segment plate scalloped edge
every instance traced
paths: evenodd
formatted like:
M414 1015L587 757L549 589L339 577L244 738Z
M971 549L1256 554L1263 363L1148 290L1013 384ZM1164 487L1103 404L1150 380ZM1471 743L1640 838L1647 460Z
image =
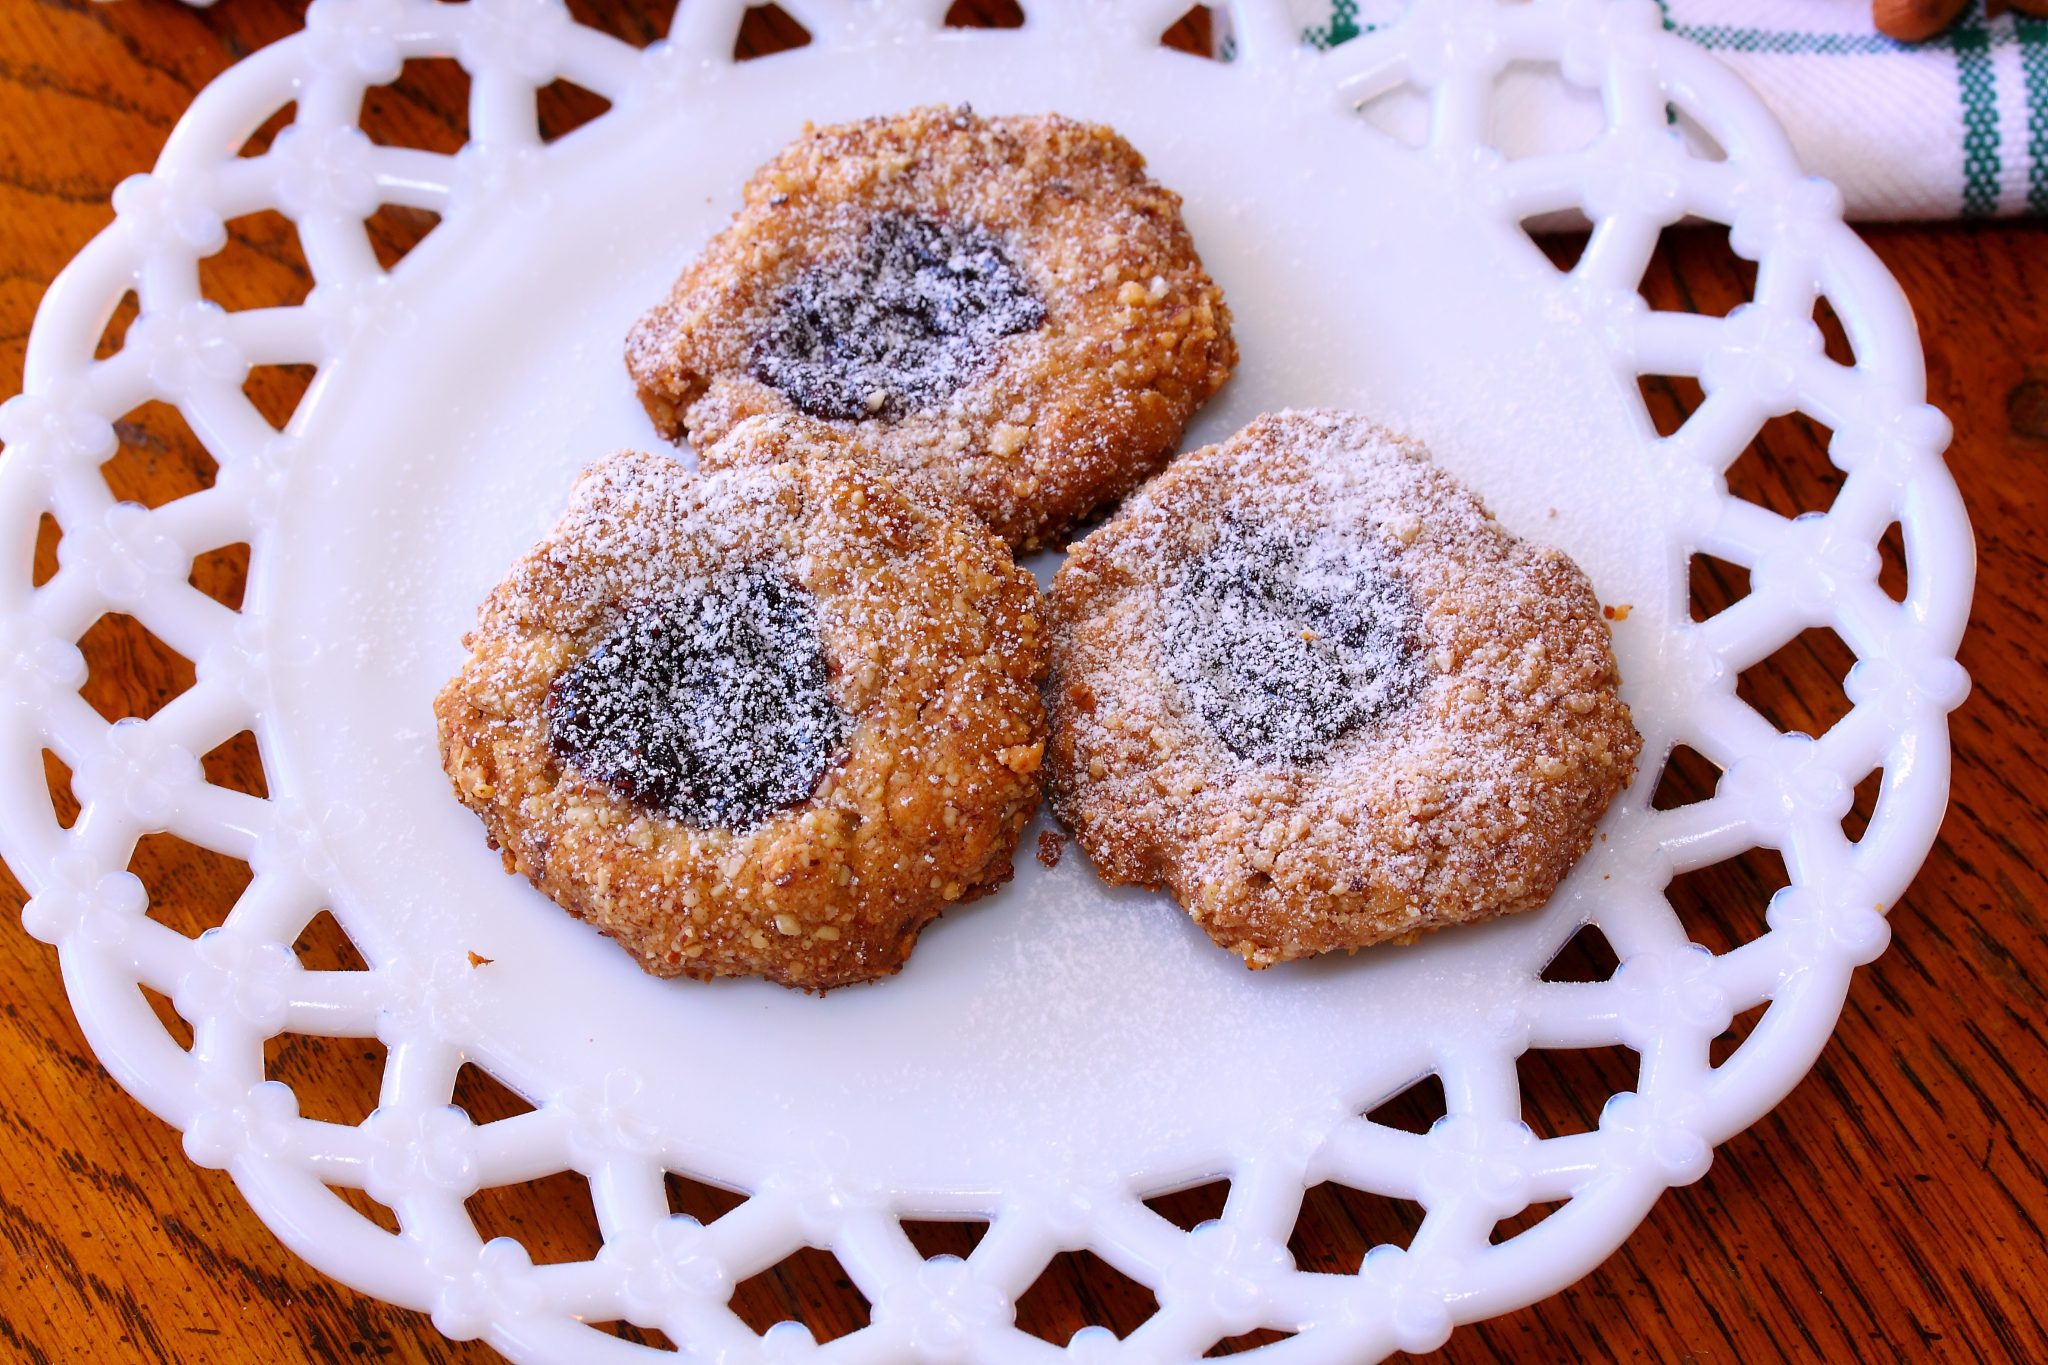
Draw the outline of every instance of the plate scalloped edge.
M1633 889L1594 916L1622 963L1606 982L1532 982L1494 1012L1485 1037L1447 1040L1437 1059L1449 1113L1423 1135L1345 1113L1290 1127L1235 1168L1222 1217L1185 1232L1144 1206L1148 1184L1006 1190L978 1207L908 1207L826 1170L778 1174L710 1225L670 1213L662 1177L690 1163L633 1115L634 1077L613 1076L545 1098L532 1113L478 1125L449 1101L466 1045L463 962L311 970L290 946L326 903L319 813L207 784L197 755L264 721L266 623L214 601L187 582L194 556L245 540L259 560L296 438L320 407L318 381L281 432L243 394L252 366L328 363L403 318L362 224L383 203L442 213L450 234L513 194L544 157L533 93L559 76L606 97L617 116L729 67L742 0L688 0L668 40L643 51L573 21L558 0L315 0L304 31L242 61L199 95L150 173L116 189L117 220L53 284L31 333L23 394L0 409L0 772L0 851L30 891L24 925L57 949L87 1039L122 1086L183 1133L192 1161L227 1171L278 1236L328 1274L522 1360L644 1360L660 1354L588 1326L623 1319L714 1359L1035 1359L1061 1350L1014 1327L1016 1301L1060 1248L1089 1248L1156 1294L1160 1311L1125 1339L1088 1327L1064 1349L1077 1360L1178 1360L1257 1327L1295 1334L1257 1350L1278 1361L1355 1361L1439 1346L1453 1327L1554 1293L1606 1257L1667 1187L1700 1178L1716 1144L1757 1119L1804 1075L1832 1029L1853 972L1889 942L1885 915L1931 848L1947 798L1948 715L1969 687L1953 657L1967 617L1975 556L1907 302L1877 259L1844 224L1833 187L1800 175L1781 132L1736 77L1662 28L1649 2L1420 0L1403 20L1323 53L1302 46L1283 3L1228 3L1238 77L1317 83L1368 118L1391 95L1427 112L1405 132L1449 195L1512 224L1576 210L1595 230L1548 301L1602 337L1617 377L1695 376L1707 397L1672 435L1644 434L1668 497L1673 556L1708 554L1750 570L1750 595L1670 638L1687 691L1661 699L1673 736L1723 769L1712 798L1649 816L1639 836L1596 852ZM830 1249L874 1308L870 1326L820 1346L796 1323L756 1336L727 1306L734 1284L806 1244ZM480 1241L463 1199L561 1170L588 1177L605 1244L594 1260L536 1267L516 1241ZM1818 737L1783 733L1735 695L1736 675L1812 627L1832 629L1854 653L1847 714ZM125 613L196 665L196 683L149 718L107 724L84 700L80 638L106 613ZM1354 1276L1299 1272L1285 1250L1306 1190L1325 1180L1421 1204L1428 1212L1411 1245L1375 1247ZM456 156L374 144L355 125L363 93L424 56L454 56L471 75L471 142ZM1593 1132L1538 1139L1523 1121L1514 1060L1525 1050L1621 1045L1643 1056L1637 1089L1610 1097ZM358 1126L301 1118L291 1089L264 1076L264 1041L282 1033L380 1039L389 1049L378 1108ZM1674 876L1762 847L1781 853L1792 882L1769 903L1766 933L1718 957L1691 942L1661 893ZM1662 229L1686 218L1728 225L1734 251L1759 265L1754 299L1725 318L1651 311L1637 291ZM1789 519L1731 495L1725 474L1768 419L1794 411L1827 426L1844 485L1829 509ZM301 304L227 313L203 296L197 262L223 248L228 220L271 208L292 221L317 286ZM248 863L255 877L218 927L191 938L146 916L150 892L126 869L139 836L161 830ZM98 470L119 450L114 421L152 399L174 406L219 465L213 486L153 509L115 501ZM1603 127L1585 148L1506 159L1487 145L1489 99L1509 66L1541 69L1600 100ZM944 1L781 0L824 53L940 40ZM1025 36L1153 48L1185 4L1031 0ZM921 1258L898 1220L935 1215L992 1220L971 1257ZM44 748L70 768L81 815L63 828L40 776ZM1878 538L1900 524L1909 574L1903 602L1879 588ZM45 514L61 526L60 571L38 587L27 572ZM1880 799L1860 840L1841 828L1858 782L1881 768ZM119 351L93 358L106 320L131 288L141 307ZM1768 1002L1760 1024L1718 1067L1707 1048L1736 1015ZM1813 316L1824 297L1844 322L1855 363L1829 358ZM260 157L236 156L248 134L294 99L298 116ZM385 1233L328 1188L353 1188L395 1211L402 1232ZM195 1038L181 1048L151 1011L142 987L168 996ZM1550 1200L1560 1209L1496 1245L1497 1222Z

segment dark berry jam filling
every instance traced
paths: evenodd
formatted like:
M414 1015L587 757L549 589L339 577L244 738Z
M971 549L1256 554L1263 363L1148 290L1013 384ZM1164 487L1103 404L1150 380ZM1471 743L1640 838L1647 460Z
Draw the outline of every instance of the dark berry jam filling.
M605 639L552 683L547 703L549 738L555 753L585 776L647 810L702 828L744 829L808 797L851 733L852 721L832 700L814 605L806 591L775 573L750 572L729 578L708 593L631 607Z
M1201 721L1238 758L1261 763L1307 766L1321 760L1338 741L1389 719L1419 696L1428 672L1420 648L1420 612L1411 594L1370 552L1352 545L1337 549L1232 518L1225 520L1217 542L1187 563L1167 591L1165 654L1168 675L1184 690Z
M846 258L808 270L788 289L749 355L752 375L782 392L798 410L827 419L897 418L941 405L987 365L991 344L1005 336L1032 330L1044 322L1044 307L995 237L979 227L890 213L876 219L858 250Z

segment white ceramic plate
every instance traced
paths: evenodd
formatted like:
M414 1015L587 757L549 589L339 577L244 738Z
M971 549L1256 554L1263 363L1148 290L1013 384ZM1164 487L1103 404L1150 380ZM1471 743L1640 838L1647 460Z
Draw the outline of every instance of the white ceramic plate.
M754 1336L725 1305L732 1285L805 1243L830 1248L874 1306L873 1325L818 1349L831 1360L1045 1358L1057 1349L1013 1328L1012 1305L1057 1249L1087 1247L1156 1292L1161 1310L1124 1342L1091 1328L1067 1348L1086 1359L1179 1360L1259 1325L1297 1333L1263 1350L1277 1360L1356 1361L1439 1343L1452 1325L1530 1302L1579 1276L1805 1072L1938 826L1973 556L1905 301L1744 87L1633 4L1420 2L1404 21L1322 55L1299 45L1280 4L1230 5L1236 60L1205 62L1157 45L1180 1L1114 7L1038 0L1017 32L944 31L943 6L783 0L814 35L802 51L736 64L734 0L689 0L669 43L643 53L575 24L551 0L318 0L305 32L248 59L208 88L44 303L0 464L0 849L34 893L24 920L59 952L80 1021L107 1066L300 1253L338 1278L528 1361L646 1355L584 1323L630 1319L709 1359L750 1360L811 1348L801 1328ZM1592 853L1544 912L1403 947L1249 974L1159 896L1107 890L1077 854L937 923L899 978L817 999L753 982L661 982L503 871L437 768L429 706L481 595L557 514L577 467L610 448L655 442L619 362L625 328L729 216L745 175L801 126L957 99L989 112L1056 110L1117 125L1172 188L1236 315L1244 366L1188 437L1202 443L1282 404L1352 405L1423 437L1516 530L1565 547L1629 618L1614 633L1646 760ZM1782 734L1734 696L1735 675L1811 625L1832 627L1857 655L1850 714L1818 739ZM198 666L198 684L148 720L106 725L80 698L79 636L105 611L128 612ZM595 1261L534 1267L514 1242L480 1243L463 1198L567 1169L588 1177L606 1242ZM1723 473L1768 416L1798 409L1830 427L1846 482L1832 508L1792 521L1729 496ZM216 487L152 511L114 504L96 468L115 448L111 420L151 397L174 403L220 464ZM1731 224L1735 250L1760 262L1756 301L1726 319L1648 311L1635 290L1660 230L1686 216ZM224 313L202 298L194 260L220 248L223 220L274 206L294 221L318 286L303 306ZM421 55L455 55L472 75L471 142L458 157L374 145L353 126L363 91ZM1791 877L1761 937L1719 957L1693 945L1661 893L1674 874L1761 845L1781 850ZM1296 1272L1284 1248L1305 1189L1327 1179L1427 1206L1412 1246L1377 1248L1355 1276ZM308 1120L263 1069L263 1039L289 1032L380 1038L389 1048L379 1109L358 1126ZM216 931L191 940L143 916L149 890L124 871L137 835L161 829L251 864L256 878ZM1539 1138L1520 1121L1519 1054L1622 1042L1643 1055L1642 1075L1588 1133ZM1501 155L1510 91L1548 83L1571 92L1589 140L1578 150ZM240 391L250 365L313 362L320 376L285 434L273 433ZM360 224L382 202L436 209L444 223L387 277ZM1704 624L1688 619L1686 558L1698 550L1750 567L1750 596ZM560 74L616 106L556 145L538 141L532 91ZM193 555L240 540L254 547L248 604L234 614L185 583ZM446 1105L465 1058L535 1102L535 1113L479 1126ZM1637 397L1638 373L1698 375L1710 397L1674 437L1658 438ZM1726 769L1712 800L1652 811L1661 756L1680 742ZM1624 962L1608 982L1543 983L1543 966L1584 922L1596 922ZM195 756L253 726L270 800L207 786ZM371 964L367 972L305 970L288 945L328 905ZM1360 1115L1428 1073L1440 1075L1450 1114L1423 1136ZM1139 1201L1218 1175L1232 1182L1222 1219L1184 1233ZM991 1219L971 1259L921 1261L898 1217ZM1574 209L1597 225L1582 263L1560 274L1516 225ZM752 1195L709 1227L667 1215L665 1169ZM72 767L83 816L60 830L40 778L44 746ZM1877 538L1902 522L1911 590L1897 604L1877 586ZM44 511L63 527L60 573L32 589L29 552ZM1882 799L1860 842L1841 831L1854 783L1882 766ZM130 286L143 307L117 355L92 359L102 322ZM1845 321L1856 363L1828 360L1811 314L1823 294ZM235 157L246 134L293 99L297 120L263 157ZM361 1187L403 1222L393 1237L352 1212L327 1186ZM197 1042L176 1047L144 1002L139 985L170 994ZM1760 1001L1763 1023L1717 1068L1707 1043ZM1554 1199L1561 1210L1496 1246L1496 1221Z

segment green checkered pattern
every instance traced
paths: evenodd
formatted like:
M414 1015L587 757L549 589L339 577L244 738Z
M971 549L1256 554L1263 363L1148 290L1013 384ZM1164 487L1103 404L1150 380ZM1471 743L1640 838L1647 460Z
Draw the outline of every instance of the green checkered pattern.
M2010 13L1990 18L1980 2L1949 31L1925 43L1905 45L1874 31L1865 0L1658 0L1666 29L1715 53L1752 83L1785 125L1813 170L1842 184L1853 215L1868 218L2048 213L2048 21ZM1319 48L1337 46L1399 19L1404 0L1299 0L1306 40Z

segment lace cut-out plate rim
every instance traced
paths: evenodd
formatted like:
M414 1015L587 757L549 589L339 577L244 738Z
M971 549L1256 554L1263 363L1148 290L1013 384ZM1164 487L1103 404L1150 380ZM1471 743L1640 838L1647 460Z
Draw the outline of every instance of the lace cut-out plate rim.
M1598 338L1617 375L1695 376L1707 398L1674 433L1643 442L1665 485L1672 554L1707 554L1750 570L1750 596L1671 635L1663 742L1688 746L1723 770L1711 797L1643 818L1597 858L1647 897L1638 910L1594 917L1621 965L1604 981L1524 981L1474 1033L1434 1052L1448 1113L1423 1134L1348 1112L1300 1119L1239 1155L1220 1217L1183 1231L1142 1201L1199 1173L1151 1170L1106 1187L1054 1171L993 1173L988 1198L948 1206L879 1189L830 1166L768 1173L738 1206L707 1225L670 1212L661 1178L692 1160L645 1120L647 1079L622 1069L547 1093L531 1112L479 1124L448 1104L464 1061L488 1052L467 961L406 959L348 971L304 966L291 945L327 903L329 817L290 789L261 797L208 784L198 758L266 716L275 638L258 610L233 611L187 581L196 556L244 542L260 564L297 440L322 417L319 379L281 432L242 392L256 367L333 363L402 326L402 305L362 226L384 204L440 214L451 241L516 208L545 166L532 92L560 78L612 101L577 137L683 93L715 109L744 5L690 0L666 44L642 51L577 23L552 0L317 0L305 32L247 59L200 95L151 173L116 192L117 221L53 285L31 338L24 394L0 412L0 550L25 567L45 513L64 531L55 576L0 581L1 765L19 777L0 789L0 851L31 891L24 924L59 950L80 1024L120 1083L183 1133L193 1161L230 1171L265 1222L326 1272L523 1360L654 1357L587 1324L628 1321L724 1359L1001 1358L1056 1350L1015 1328L1016 1303L1059 1248L1086 1248L1155 1293L1161 1309L1123 1342L1091 1328L1066 1346L1075 1359L1183 1359L1253 1327L1296 1334L1263 1350L1282 1360L1356 1360L1437 1345L1451 1327L1549 1294L1602 1259L1668 1186L1699 1178L1713 1146L1775 1104L1825 1042L1854 968L1884 949L1892 905L1934 840L1947 790L1947 715L1968 689L1953 656L1968 613L1973 553L1905 300L1747 91L1710 59L1658 31L1653 4L1419 2L1401 22L1323 54L1302 51L1282 3L1228 4L1233 58L1216 78L1248 100L1326 93L1329 116L1383 123L1456 201L1510 224L1572 210L1595 224L1585 255L1544 288L1560 323ZM755 1335L727 1306L732 1286L805 1244L829 1249L875 1309L868 1327L819 1346L799 1327ZM605 1245L593 1260L535 1266L516 1242L479 1240L466 1198L563 1170L588 1179ZM1854 653L1847 714L1816 738L1782 732L1735 697L1735 677L1805 629L1831 629ZM1760 265L1753 302L1724 319L1651 311L1635 291L1661 230L1686 218L1727 224L1735 251ZM372 143L354 124L361 93L423 56L454 56L471 76L470 145L454 156ZM1829 426L1844 487L1825 511L1790 519L1731 496L1724 473L1770 418L1795 410ZM377 1110L355 1125L309 1118L263 1066L263 1040L286 1034L379 1038L389 1048ZM1676 876L1762 847L1781 853L1791 882L1769 903L1764 933L1719 956L1691 944L1661 895ZM239 217L271 208L292 222L317 285L300 304L225 313L202 296L197 269ZM150 717L109 724L83 700L81 639L107 614L129 615L194 668L192 685ZM1285 1251L1306 1190L1329 1180L1427 1209L1410 1245L1376 1247L1353 1275L1308 1274ZM789 0L814 71L839 61L868 78L946 41L938 5ZM248 863L254 878L214 931L191 937L148 917L150 890L127 870L137 838L157 830ZM1635 1089L1613 1094L1590 1131L1538 1136L1524 1120L1515 1062L1525 1051L1620 1045L1645 1058ZM210 486L154 509L115 503L98 470L121 446L113 422L150 400L172 406L217 466ZM1185 6L1038 0L1024 29L968 39L1050 68L1066 43L1162 63L1156 40ZM1488 103L1508 68L1536 66L1600 104L1600 136L1567 152L1501 156ZM924 1260L898 1220L950 1215L991 1220L966 1260ZM1876 543L1902 525L1909 573L1903 602L1879 588ZM70 769L81 815L60 825L40 777L45 749ZM295 99L298 117L261 157L236 158L241 137ZM94 359L104 321L131 288L142 306L119 351ZM1845 323L1854 363L1828 357L1811 314L1824 297ZM1859 840L1840 829L1859 781L1882 771L1877 807ZM1719 1066L1706 1053L1733 1018L1767 1001L1765 1017ZM396 1212L403 1235L384 1232L328 1188L355 1189ZM193 1030L190 1050L165 1031L144 992L164 994ZM1557 1199L1560 1211L1495 1245L1496 1223Z

